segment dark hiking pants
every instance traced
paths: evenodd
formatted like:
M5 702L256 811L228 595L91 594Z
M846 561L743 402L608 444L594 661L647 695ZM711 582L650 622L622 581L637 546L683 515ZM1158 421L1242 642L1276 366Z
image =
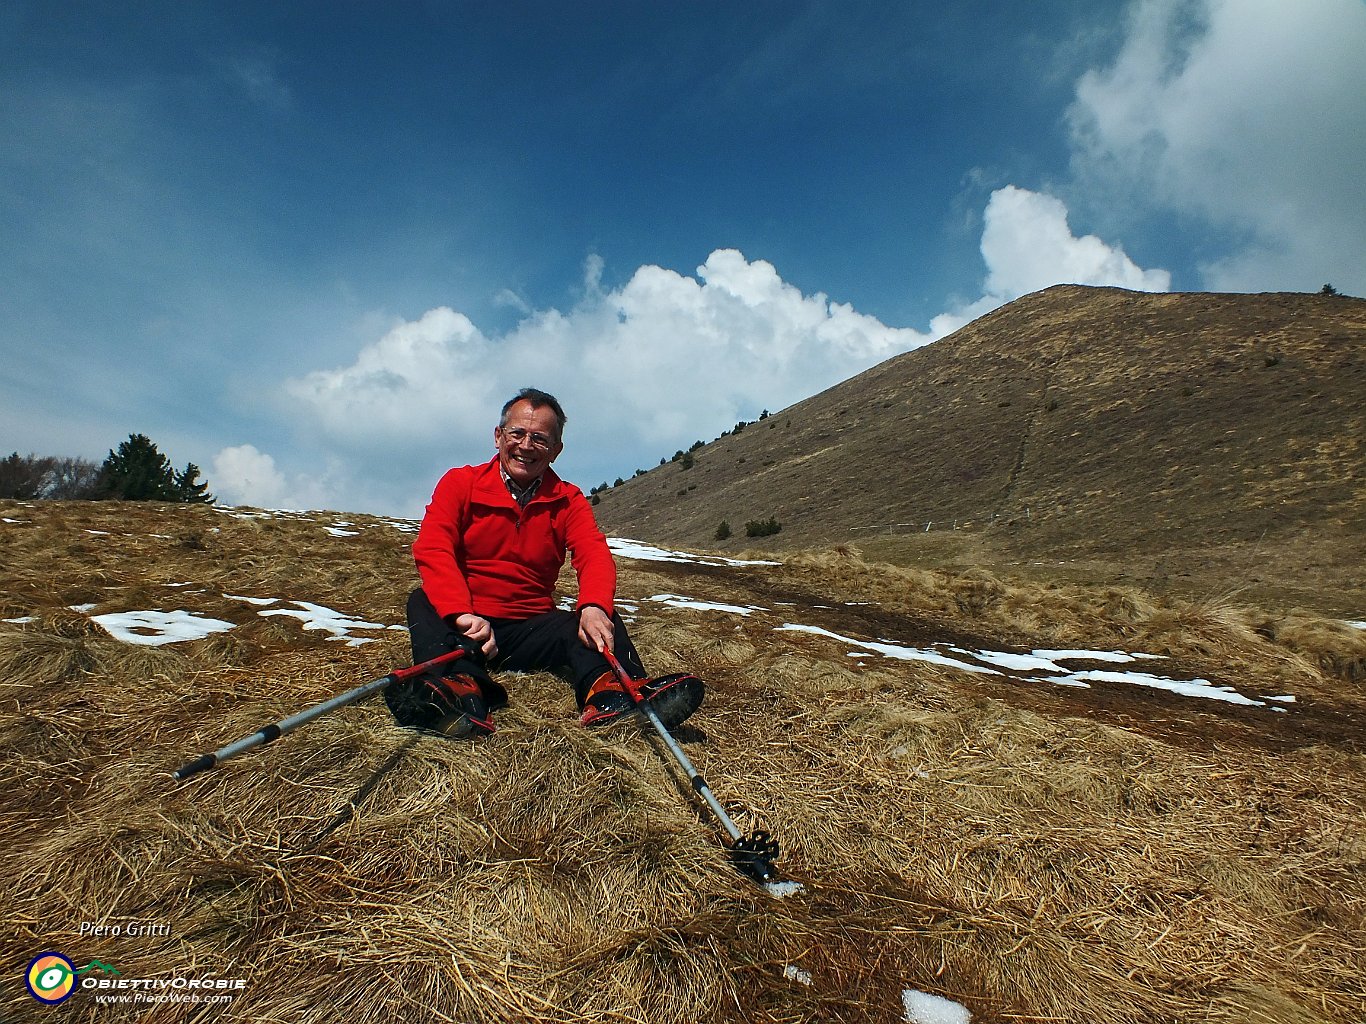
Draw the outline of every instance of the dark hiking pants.
M506 690L491 678L490 671L552 671L572 686L580 710L592 683L611 668L601 653L585 646L578 634L579 622L577 612L555 610L525 619L490 619L498 650L494 658L486 660L477 649L442 667L443 675L467 674L479 683L492 711L507 704ZM467 650L474 645L451 624L439 616L421 587L411 593L406 609L414 665L464 646ZM612 616L615 632L613 652L632 678L643 678L646 673L619 613Z

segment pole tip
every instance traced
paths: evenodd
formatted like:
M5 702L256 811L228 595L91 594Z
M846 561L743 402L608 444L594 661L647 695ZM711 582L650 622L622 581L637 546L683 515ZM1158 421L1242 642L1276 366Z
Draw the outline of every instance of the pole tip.
M173 778L177 783L212 767L218 762L215 754L206 754L184 765L171 774Z

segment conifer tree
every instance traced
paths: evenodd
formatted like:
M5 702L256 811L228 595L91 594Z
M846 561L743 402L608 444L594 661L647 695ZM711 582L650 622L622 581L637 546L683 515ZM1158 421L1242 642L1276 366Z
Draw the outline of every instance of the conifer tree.
M173 472L168 459L146 435L133 434L114 451L110 452L101 468L101 491L103 496L124 500L144 500L175 501Z
M177 496L175 500L187 503L210 503L214 502L214 496L207 492L207 481L197 481L200 471L194 463L188 463L185 470L175 473L173 480L173 486Z
M183 471L174 472L168 459L149 438L141 434L133 434L114 451L110 452L100 470L100 492L102 496L124 500L145 500L204 503L214 500L207 492L207 483L198 481L199 468L190 462Z

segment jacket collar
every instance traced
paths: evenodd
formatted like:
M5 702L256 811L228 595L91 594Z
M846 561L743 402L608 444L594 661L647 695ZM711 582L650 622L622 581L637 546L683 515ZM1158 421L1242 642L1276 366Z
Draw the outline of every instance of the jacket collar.
M496 454L490 461L480 468L474 489L482 501L491 504L501 504L514 508L519 508L503 479L501 468ZM558 499L563 496L564 484L552 468L547 467L541 478L540 484L536 493L528 503L528 506Z

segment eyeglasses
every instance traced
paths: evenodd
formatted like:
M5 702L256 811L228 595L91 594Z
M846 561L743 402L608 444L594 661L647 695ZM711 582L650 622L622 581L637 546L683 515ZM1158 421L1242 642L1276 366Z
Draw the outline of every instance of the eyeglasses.
M505 428L499 427L500 433L511 440L514 444L519 445L525 440L529 438L532 447L539 450L548 450L553 446L554 442L552 438L539 432L531 432L522 427Z

